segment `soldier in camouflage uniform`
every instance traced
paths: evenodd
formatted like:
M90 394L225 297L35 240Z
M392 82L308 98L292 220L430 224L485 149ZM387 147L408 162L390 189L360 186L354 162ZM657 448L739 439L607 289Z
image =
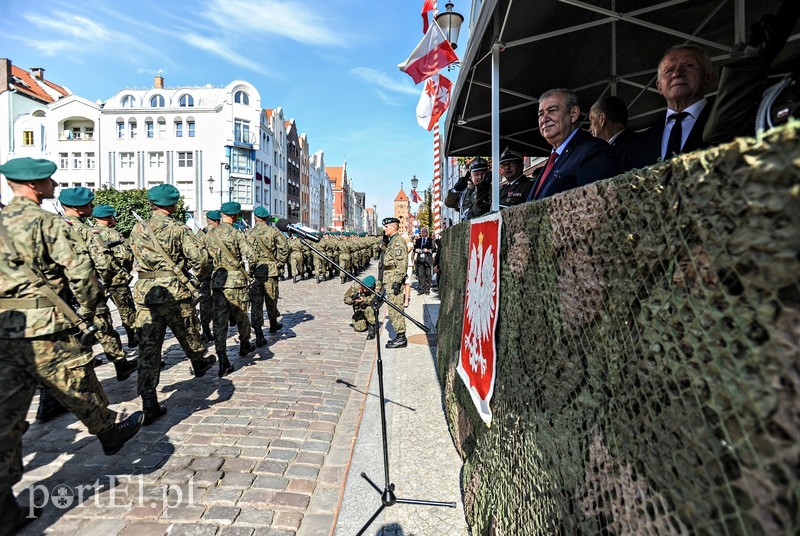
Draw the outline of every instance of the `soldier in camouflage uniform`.
M207 350L201 340L199 325L193 302L193 285L185 273L191 269L199 279L205 277L210 269L207 252L188 227L170 217L177 209L176 205L180 197L179 191L173 185L161 184L150 189L147 195L153 209L152 219L136 222L130 234L131 249L138 264L139 278L134 287L134 300L137 306L136 326L140 334L140 350L137 389L142 399L146 426L167 412L158 402L156 389L159 382L161 353L167 326L171 330L191 361L195 377L202 377L216 362L216 356L205 356Z
M214 341L210 326L213 320L212 309L211 274L213 270L213 263L207 277L199 280L199 290L200 294L199 307L200 318L202 327L202 338L204 342L210 342ZM217 210L211 210L206 213L207 226L195 235L205 248L207 234L209 230L219 225L221 218L221 213Z
M69 229L63 219L40 208L41 200L53 198L56 182L50 178L57 168L53 162L28 158L11 159L0 167L14 194L12 201L0 214L0 317L0 456L0 520L3 534L13 534L32 520L20 509L13 494L12 486L22 478L22 437L26 427L25 418L37 385L43 384L100 439L105 455L116 453L141 428L143 416L139 411L117 424L116 413L109 409L106 395L94 372L92 349L77 339L74 326L42 290L42 280L57 294L71 293L78 307L77 313L86 321L90 321L96 306L102 298L102 291L88 251L69 239ZM31 280L22 263L34 271L38 280Z
M350 233L348 232L344 232L337 244L339 253L339 264L342 269L340 272L340 281L343 285L347 280L347 276L345 275L345 271L351 271L351 260L349 239Z
M129 349L139 346L134 326L136 313L130 286L132 280L133 260L133 254L123 235L114 229L117 222L115 209L109 205L96 205L91 213L95 221L95 230L114 256L117 266L123 269L113 274L112 281L107 289L112 300L116 305L120 315L122 323L127 335Z
M269 332L276 333L284 326L278 322L279 311L277 305L277 301L279 297L279 287L278 276L282 272L289 253L288 241L282 233L268 224L269 213L265 207L257 207L254 212L255 224L247 234L256 256L252 271L254 280L250 287L250 307L251 321L256 337L256 344L259 348L267 343L263 331L263 310L265 302L270 325Z
M368 331L367 340L374 339L376 335L376 325L377 321L375 312L371 305L373 294L370 292L359 283L354 283L346 292L344 298L344 303L353 307L353 314L352 319L355 332ZM376 285L375 277L370 275L362 279L365 286L374 290Z
M100 235L100 229L89 227L83 220L91 215L94 195L87 187L62 189L59 200L65 211L64 219L74 231L72 235L76 241L81 241L89 252L104 288L108 289L114 284L115 278L128 276L123 265L118 262ZM120 338L113 325L110 311L105 294L95 310L94 324L99 328L97 337L107 357L115 365L117 380L122 381L128 378L137 368L135 360L127 361Z
M292 278L294 283L303 278L302 271L303 273L303 246L299 239L295 236L293 236L288 240L289 250L289 258Z
M382 220L386 236L390 238L383 255L382 262L383 270L382 286L386 288L388 301L401 309L403 308L404 296L404 291L403 287L408 266L408 252L406 244L399 232L399 220L393 217ZM396 333L396 337L388 341L384 347L388 348L401 348L407 346L405 318L393 308L389 307L389 318Z
M220 359L219 376L230 374L234 369L227 357L227 335L229 319L233 319L238 329L240 340L239 356L245 356L256 348L249 340L251 325L248 314L249 294L248 287L251 277L246 270L245 260L250 267L255 265L256 255L245 234L235 228L233 224L241 211L241 205L236 202L227 202L221 206L222 223L210 230L206 239L207 248L214 267L211 284L212 293L213 327L216 351Z
M313 257L314 269L314 273L317 284L319 284L325 278L326 264L327 261L320 255L314 254ZM320 241L318 242L317 249L323 253L326 253L325 239L322 232L317 232L316 235L320 237Z

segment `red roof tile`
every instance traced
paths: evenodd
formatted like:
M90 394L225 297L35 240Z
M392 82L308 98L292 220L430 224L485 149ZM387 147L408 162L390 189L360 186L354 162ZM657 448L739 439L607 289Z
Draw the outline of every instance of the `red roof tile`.
M43 87L45 85L62 96L68 96L70 93L64 88L46 80L37 80L31 73L12 64L11 69L12 79L11 86L19 92L47 103L55 102L56 99L51 96Z

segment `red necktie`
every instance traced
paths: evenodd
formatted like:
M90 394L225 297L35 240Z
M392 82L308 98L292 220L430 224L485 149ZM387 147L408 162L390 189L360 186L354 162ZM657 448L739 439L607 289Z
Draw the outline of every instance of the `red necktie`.
M548 162L541 176L538 184L534 193L534 199L537 198L541 189L552 169L559 155L556 151L552 151L549 158Z

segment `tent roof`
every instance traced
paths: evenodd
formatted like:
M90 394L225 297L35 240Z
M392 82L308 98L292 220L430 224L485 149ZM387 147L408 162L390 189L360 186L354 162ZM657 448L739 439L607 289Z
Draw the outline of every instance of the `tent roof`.
M782 0L483 0L474 23L446 120L445 155L450 156L491 155L491 128L492 46L499 42L500 148L510 146L529 155L547 153L549 148L539 134L536 121L538 96L548 89L564 87L578 91L584 112L603 94L616 94L629 104L629 126L637 130L652 123L666 104L654 88L657 63L664 51L674 44L693 42L707 48L716 66L726 62L734 44L745 40L748 27L765 14L776 12ZM790 54L800 58L800 35L797 25L787 45L774 65L773 72L787 71Z

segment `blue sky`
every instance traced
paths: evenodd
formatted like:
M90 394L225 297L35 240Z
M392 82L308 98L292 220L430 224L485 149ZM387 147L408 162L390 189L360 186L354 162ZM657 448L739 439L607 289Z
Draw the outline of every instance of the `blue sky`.
M308 134L312 151L324 150L328 166L341 166L345 159L356 189L366 192L367 206L377 205L380 217L392 214L392 202L402 184L408 193L413 174L420 180L420 190L431 185L433 169L433 137L416 123L415 109L424 84L417 85L396 67L408 57L422 37L421 0L380 1L346 0L141 0L124 2L115 0L58 1L53 0L0 0L0 20L4 20L2 55L21 68L43 67L47 78L90 100L106 100L125 87L152 87L153 77L160 69L167 86L225 85L236 79L248 80L260 91L263 108L283 107L287 117L296 119L299 132ZM463 0L454 9L468 17L469 4ZM459 40L461 53L466 47L466 22ZM455 83L458 70L446 74Z

